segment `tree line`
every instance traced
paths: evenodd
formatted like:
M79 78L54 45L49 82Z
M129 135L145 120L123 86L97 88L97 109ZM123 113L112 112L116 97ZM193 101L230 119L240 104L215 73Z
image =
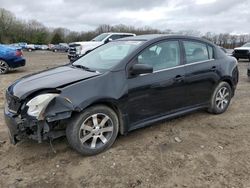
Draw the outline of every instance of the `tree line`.
M16 18L14 14L6 9L0 8L0 43L3 43L7 44L12 43L25 42L33 44L48 44L50 43L54 44L63 43L63 42L68 43L78 41L87 41L92 39L96 36L104 32L125 32L134 33L138 35L145 34L176 34L197 36L202 37L211 41L220 46L227 48L233 48L237 46L240 46L250 40L250 34L234 35L227 33L218 33L208 32L204 34L198 31L190 30L173 31L169 29L162 30L154 29L150 27L145 27L137 28L133 26L122 25L117 25L113 26L105 24L98 26L95 30L91 31L85 31L79 32L71 31L65 28L49 28L39 22L35 20L30 20L26 21Z

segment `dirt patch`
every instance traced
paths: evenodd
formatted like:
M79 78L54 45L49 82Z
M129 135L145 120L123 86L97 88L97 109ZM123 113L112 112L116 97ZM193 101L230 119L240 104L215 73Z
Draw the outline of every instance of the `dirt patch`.
M0 141L6 141L0 143L0 187L99 187L142 187L216 187L250 187L250 111L250 83L246 75L248 62L240 62L240 81L231 105L227 112L221 115L211 115L202 111L160 124L134 131L125 136L119 136L113 147L109 150L96 156L90 157L83 157L71 150L65 138L57 140L53 143L56 153L50 148L49 143L38 144L30 140L25 140L14 147L9 143L7 132L3 119L4 92L8 85L19 77L48 68L64 64L67 62L66 54L45 52L24 53L27 60L27 66L9 74L0 76Z

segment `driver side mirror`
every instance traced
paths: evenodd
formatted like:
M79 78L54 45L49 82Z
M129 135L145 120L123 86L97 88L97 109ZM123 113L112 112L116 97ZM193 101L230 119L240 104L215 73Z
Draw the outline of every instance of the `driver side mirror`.
M131 68L130 73L133 77L134 76L142 74L152 73L153 71L153 67L149 65L145 64L134 64Z

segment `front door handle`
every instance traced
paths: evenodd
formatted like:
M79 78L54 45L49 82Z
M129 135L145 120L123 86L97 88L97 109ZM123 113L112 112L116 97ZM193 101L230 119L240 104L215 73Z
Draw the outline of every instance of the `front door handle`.
M214 66L209 70L213 71L216 71L216 66Z
M174 81L180 83L178 82L182 82L184 80L184 76L180 75L177 75L174 79Z

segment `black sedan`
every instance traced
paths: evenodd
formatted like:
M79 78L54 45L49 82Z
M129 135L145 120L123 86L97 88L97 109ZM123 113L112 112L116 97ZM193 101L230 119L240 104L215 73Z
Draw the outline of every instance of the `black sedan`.
M85 155L93 155L110 148L119 133L123 135L131 131L165 119L171 118L202 109L214 114L219 114L226 111L234 94L238 80L238 73L237 62L235 58L227 56L220 48L205 40L193 37L181 36L151 35L145 35L117 40L101 46L71 64L59 67L21 78L13 83L6 91L5 119L9 130L11 140L14 144L22 138L27 136L40 142L47 139L52 139L66 135L69 143L75 150Z

